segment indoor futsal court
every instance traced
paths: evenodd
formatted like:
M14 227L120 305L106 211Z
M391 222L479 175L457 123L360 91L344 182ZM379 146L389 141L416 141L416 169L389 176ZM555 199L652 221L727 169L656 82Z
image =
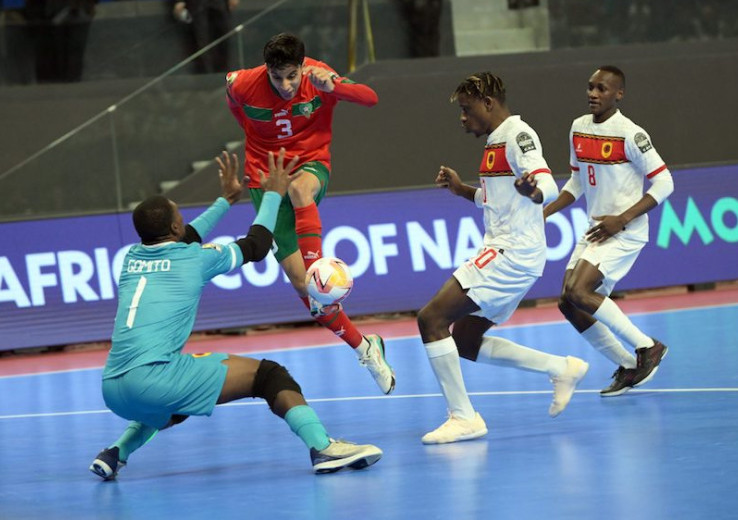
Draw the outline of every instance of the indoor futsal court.
M286 519L738 519L738 289L735 285L701 292L674 290L654 296L629 297L618 302L638 326L671 347L657 375L645 386L619 397L601 398L597 392L608 384L614 367L585 343L552 305L518 310L510 323L491 332L551 353L583 357L592 366L566 410L556 420L547 416L552 387L543 375L461 361L473 404L486 420L490 434L475 441L424 447L419 438L445 421L444 403L412 318L360 321L361 330L385 335L388 359L398 374L395 394L383 397L353 354L323 329L309 327L227 336L200 336L188 344L188 352L223 351L270 358L287 366L333 437L380 446L385 457L369 469L314 476L306 447L260 400L246 400L218 407L211 418L194 418L160 434L131 457L116 481L104 482L87 470L92 458L120 435L127 423L106 410L99 389L104 350L4 357L0 362L0 441L3 447L0 463L0 519L96 518L195 519L247 518Z

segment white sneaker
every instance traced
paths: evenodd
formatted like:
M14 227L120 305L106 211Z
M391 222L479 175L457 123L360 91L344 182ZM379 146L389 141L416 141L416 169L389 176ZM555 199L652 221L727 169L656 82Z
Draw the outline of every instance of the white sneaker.
M584 377L588 370L589 364L578 358L571 356L566 356L567 367L563 374L559 376L550 378L553 385L553 400L549 409L549 414L552 418L558 416L567 406L580 380Z
M479 413L475 412L475 417L470 420L462 419L450 414L448 420L435 430L424 435L421 440L425 444L442 444L474 439L478 438L488 433L485 422Z
M365 336L369 344L369 346L363 356L359 357L359 363L368 369L379 387L384 394L389 394L395 389L395 375L390 365L386 362L384 344L380 336L372 334Z
M330 439L330 445L321 451L311 448L310 453L314 472L319 474L324 473L331 473L346 467L353 469L362 469L375 463L381 458L383 454L382 450L375 446L371 445L359 445L345 441Z

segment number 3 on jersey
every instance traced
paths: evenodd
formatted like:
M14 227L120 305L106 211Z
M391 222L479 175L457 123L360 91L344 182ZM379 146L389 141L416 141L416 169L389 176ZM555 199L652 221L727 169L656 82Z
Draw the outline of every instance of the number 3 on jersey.
M596 186L596 182L595 169L593 165L589 164L587 167L588 179L589 185L594 186Z
M292 136L293 134L292 125L290 119L279 119L274 122L280 128L280 132L277 136L278 139L284 139Z

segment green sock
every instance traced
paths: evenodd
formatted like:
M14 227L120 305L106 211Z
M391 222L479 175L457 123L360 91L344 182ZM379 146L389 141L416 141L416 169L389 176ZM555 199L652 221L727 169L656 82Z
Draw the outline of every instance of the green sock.
M124 462L128 460L129 455L152 439L158 431L156 428L153 428L136 421L132 421L121 436L110 448L115 447L119 447L119 460Z
M314 448L319 451L325 449L330 443L328 435L324 426L313 409L306 405L299 405L292 408L286 413L284 418L287 423L295 434L301 438L308 448Z

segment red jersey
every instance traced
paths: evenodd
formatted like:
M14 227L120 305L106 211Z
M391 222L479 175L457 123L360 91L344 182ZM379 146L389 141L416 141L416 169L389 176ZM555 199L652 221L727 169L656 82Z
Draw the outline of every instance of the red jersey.
M286 149L288 159L296 154L300 156L300 164L317 160L331 169L330 145L332 138L332 122L333 110L339 100L346 100L372 107L377 101L377 94L370 88L341 77L325 63L306 57L303 66L318 66L336 74L334 91L329 93L319 90L311 82L308 76L303 76L296 94L292 99L284 100L269 81L266 65L230 72L227 76L227 101L230 109L246 134L244 174L250 177L248 188L260 188L259 169L268 175L268 151L277 152L281 146Z

